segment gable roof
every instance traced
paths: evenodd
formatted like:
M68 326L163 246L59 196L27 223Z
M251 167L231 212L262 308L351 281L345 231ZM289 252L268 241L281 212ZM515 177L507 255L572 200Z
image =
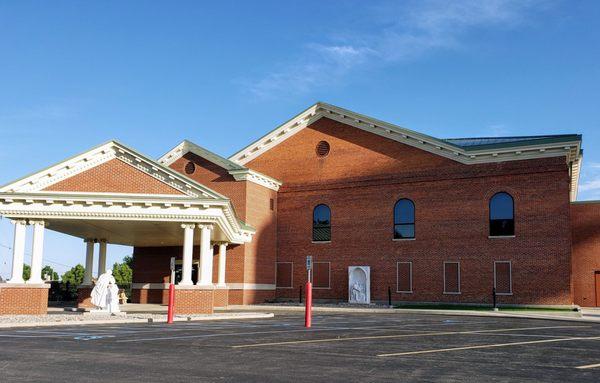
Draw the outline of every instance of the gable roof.
M188 153L192 153L211 162L212 163L228 171L229 174L233 176L236 181L248 181L253 182L274 190L278 190L282 183L275 179L250 169L206 149L188 140L183 141L157 160L162 165L168 166Z
M43 190L61 181L74 176L116 158L181 192L184 196L201 199L228 200L228 198L197 182L147 157L117 141L112 140L42 170L0 187L0 193L25 193L48 192Z
M318 102L257 140L231 156L229 160L240 165L244 165L302 130L313 123L324 117L430 152L464 164L488 163L563 156L570 167L572 182L571 199L576 200L578 182L582 158L581 135L574 134L537 136L440 139L354 112L326 103Z

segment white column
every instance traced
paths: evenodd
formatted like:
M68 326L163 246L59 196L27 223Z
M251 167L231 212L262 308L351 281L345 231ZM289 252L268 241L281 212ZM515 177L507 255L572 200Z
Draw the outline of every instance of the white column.
M221 287L225 287L226 285L225 279L226 267L226 253L227 243L219 243L218 275L218 281L217 286Z
M197 285L204 286L212 286L213 284L212 280L213 270L213 250L211 244L211 237L212 225L198 225L201 229L200 252L199 279Z
M31 273L30 278L26 283L36 284L40 284L44 283L41 277L43 254L44 228L44 221L29 221L33 226L33 243L32 248L31 269Z
M86 244L86 260L84 277L82 285L90 286L92 283L93 260L94 254L94 239L85 239L84 241Z
M193 242L194 230L195 224L182 224L181 226L184 230L183 256L182 267L182 279L179 283L179 285L193 285L192 276L192 270L193 248Z
M106 259L107 243L105 239L101 239L99 242L99 249L98 270L98 277L106 272Z
M12 221L15 226L13 246L12 273L11 278L8 282L11 283L24 283L23 276L23 271L24 255L25 245L26 225L28 223L24 220L19 220L15 221Z

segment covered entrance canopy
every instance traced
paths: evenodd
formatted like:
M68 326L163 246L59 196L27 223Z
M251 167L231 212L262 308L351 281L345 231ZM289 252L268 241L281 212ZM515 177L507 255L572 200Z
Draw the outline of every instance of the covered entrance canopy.
M199 283L205 285L212 284L212 244L241 244L251 241L255 230L239 220L229 199L199 183L115 141L111 141L86 152L0 188L0 214L12 220L15 225L12 277L7 284L23 285L22 274L26 225L34 225L31 278L27 285L41 284L44 228L82 238L87 242L85 284L91 283L91 270L93 266L93 243L100 242L99 272L105 271L106 243L143 247L150 246L183 246L183 285L191 285L192 246L200 245L201 278ZM200 235L194 235L195 229L200 229Z

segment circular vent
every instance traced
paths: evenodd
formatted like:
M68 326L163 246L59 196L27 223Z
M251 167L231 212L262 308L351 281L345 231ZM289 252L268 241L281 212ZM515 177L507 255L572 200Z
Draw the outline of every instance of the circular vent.
M188 174L193 174L195 171L195 164L193 162L189 161L185 166L185 173Z
M330 146L328 142L324 141L320 141L317 145L316 148L316 152L319 157L324 157L328 155L330 151Z

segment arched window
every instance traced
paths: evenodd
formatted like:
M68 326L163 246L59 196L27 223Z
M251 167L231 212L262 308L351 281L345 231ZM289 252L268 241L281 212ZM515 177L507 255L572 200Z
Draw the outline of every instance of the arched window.
M313 229L312 240L315 242L322 242L331 241L331 212L329 207L324 204L320 204L315 207L313 211Z
M396 202L394 209L394 239L398 239L415 238L415 204L409 199L401 199Z
M515 234L514 223L514 201L512 196L505 192L500 192L491 197L489 204L489 218L490 236L512 236Z

